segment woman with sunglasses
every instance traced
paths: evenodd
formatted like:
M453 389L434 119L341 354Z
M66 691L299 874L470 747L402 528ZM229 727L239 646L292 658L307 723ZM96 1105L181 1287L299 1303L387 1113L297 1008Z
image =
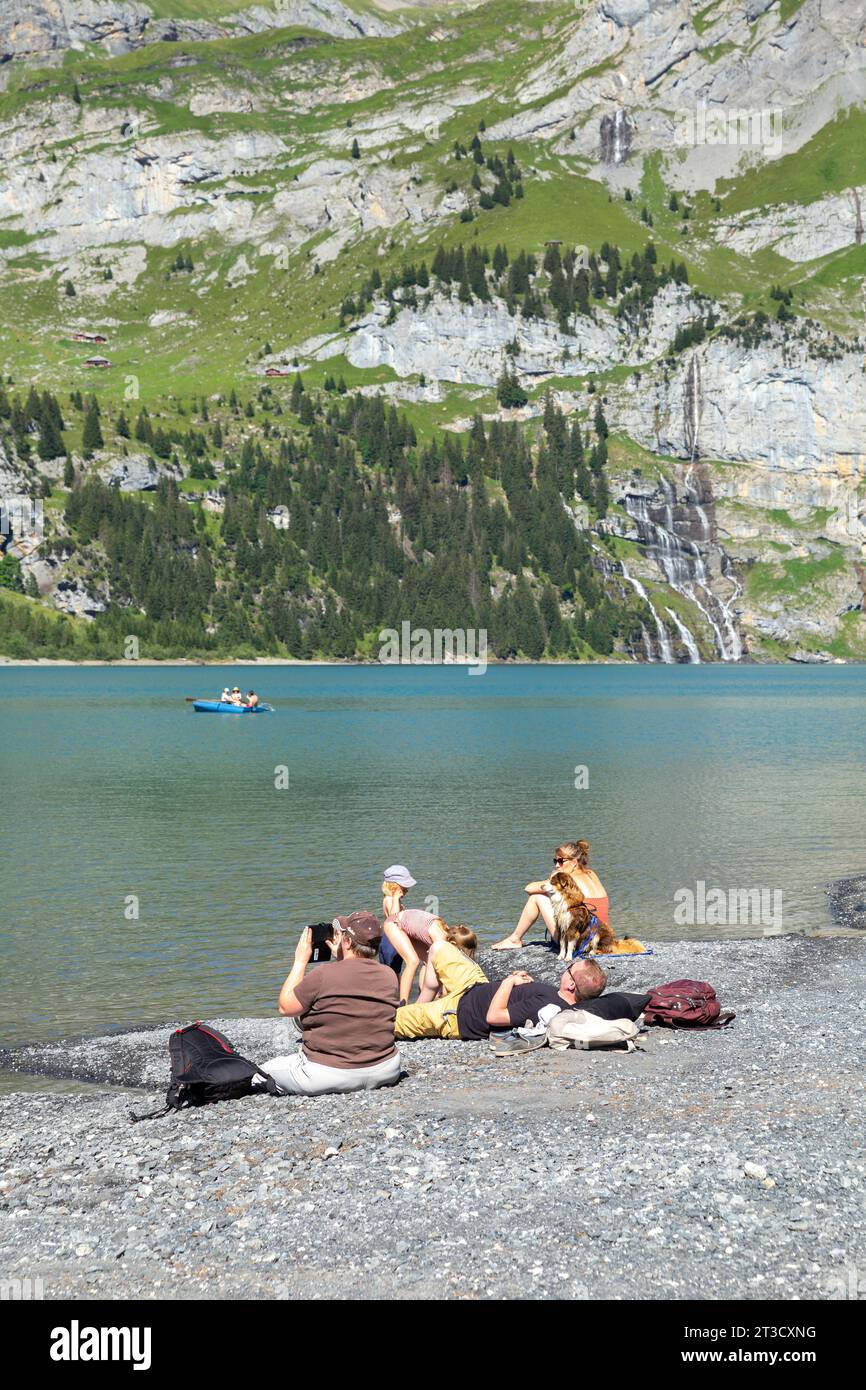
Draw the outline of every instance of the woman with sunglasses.
M607 893L597 875L589 866L589 843L584 840L563 843L556 849L553 860L555 870L569 874L584 895L585 904L605 926L609 924L609 902ZM514 932L491 948L497 950L514 950L522 947L524 937L534 922L540 917L550 934L554 936L554 918L552 904L543 889L544 880L527 884L524 889L529 896Z

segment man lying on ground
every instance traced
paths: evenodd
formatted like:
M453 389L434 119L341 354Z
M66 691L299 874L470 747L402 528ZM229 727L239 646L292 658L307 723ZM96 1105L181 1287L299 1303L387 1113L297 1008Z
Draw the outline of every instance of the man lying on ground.
M492 1031L538 1024L540 1013L552 1007L556 1010L582 1005L584 1001L595 1000L605 990L607 975L594 960L576 960L564 972L557 987L535 980L527 972L517 971L500 982L489 982L479 967L448 942L435 942L430 948L423 992L428 993L432 985L441 984L442 994L432 1001L403 1006L397 1010L395 1033L398 1038L442 1037L476 1040L488 1037ZM624 995L610 995L604 1001L616 1010Z
M308 1095L369 1089L396 1084L401 1076L401 1058L394 1044L395 1020L399 997L394 971L376 961L383 931L377 918L371 913L358 911L333 919L334 932L328 943L333 959L304 975L313 950L310 928L301 933L292 969L282 987L278 1005L281 1015L300 1020L302 1039L300 1050L292 1055L272 1058L261 1068L272 1076L283 1093Z

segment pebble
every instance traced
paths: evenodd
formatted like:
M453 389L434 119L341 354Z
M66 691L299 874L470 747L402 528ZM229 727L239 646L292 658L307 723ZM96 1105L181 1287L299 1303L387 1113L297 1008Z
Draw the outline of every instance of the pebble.
M768 1176L766 1168L759 1164L749 1161L744 1164L743 1171L746 1177L759 1180L765 1180Z

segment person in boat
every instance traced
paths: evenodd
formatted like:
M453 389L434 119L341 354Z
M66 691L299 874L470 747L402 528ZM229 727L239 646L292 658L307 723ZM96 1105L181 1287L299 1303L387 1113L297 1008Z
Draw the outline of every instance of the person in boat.
M571 876L583 894L585 904L604 926L609 926L609 899L601 881L589 864L589 843L585 840L564 843L557 848L553 857L554 868ZM539 917L554 936L554 914L550 899L544 891L544 880L525 884L525 891L529 896L516 927L510 935L493 945L492 949L501 950L521 949L526 933Z
M231 703L231 693L229 687L224 687L223 691L220 697L220 703Z
M416 974L420 968L422 977L432 943L436 940L450 940L449 932L457 933L457 928L449 928L442 918L425 910L403 907L403 900L407 891L418 883L404 864L394 864L385 870L381 889L383 897L384 937L380 954L381 963L391 966L400 978L400 1003L404 1004L408 1002ZM466 937L462 943L454 941L461 949L472 944ZM464 927L464 931L474 938L474 934Z
M228 696L228 703L239 706L244 703L242 695L238 686L234 686Z
M248 708L257 708L259 701L257 694L253 691L249 691L245 702Z

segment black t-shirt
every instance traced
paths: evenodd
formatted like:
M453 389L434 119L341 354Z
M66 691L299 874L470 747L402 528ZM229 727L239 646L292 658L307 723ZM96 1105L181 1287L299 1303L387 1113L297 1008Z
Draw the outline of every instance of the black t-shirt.
M457 1006L457 1021L459 1037L464 1040L479 1040L489 1036L491 1029L485 1018L493 998L500 987L501 981L474 985L464 993ZM534 981L529 984L518 984L512 990L508 1004L508 1009L511 1027L521 1027L528 1022L537 1023L539 1011L547 1005L554 1004L561 1008L565 1006L565 1002L553 985Z
M513 987L509 1000L508 1007L511 1028L523 1027L527 1023L537 1024L540 1010L551 1003L561 1008L569 1007L554 985L534 981ZM463 1040L480 1040L489 1036L491 1028L486 1019L486 1014L501 982L489 982L472 986L461 998L457 1007L458 1035ZM604 1019L627 1018L635 1020L648 1004L650 996L614 992L592 999L579 1002L577 1007Z

